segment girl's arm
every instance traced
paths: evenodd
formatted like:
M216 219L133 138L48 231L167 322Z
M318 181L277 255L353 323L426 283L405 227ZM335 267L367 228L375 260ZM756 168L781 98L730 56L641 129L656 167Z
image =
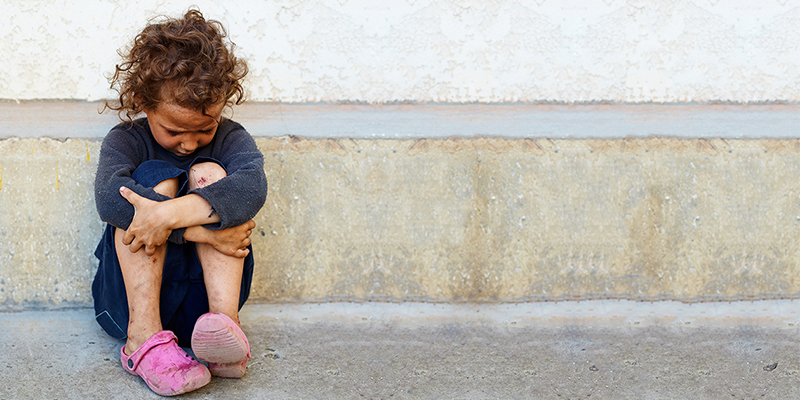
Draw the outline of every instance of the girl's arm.
M132 252L138 251L141 247L145 247L147 255L153 255L156 247L165 243L174 229L217 223L221 220L205 199L196 194L192 194L160 202L150 200L139 195L126 187L120 187L119 194L130 203L135 209L134 217L122 238L124 244L129 245Z
M201 225L220 221L219 217L214 215L209 204L200 196L193 194L161 202L156 202L145 198L124 187L120 189L120 194L135 207L135 217L122 238L123 243L130 246L130 251L135 252L145 247L146 254L150 255L154 254L156 247L164 243L174 229L187 228L183 235L184 239L194 242L209 243L216 249L224 254L239 257L244 257L250 252L246 248L251 242L249 238L256 223L251 220L238 226L219 230L210 230Z
M108 133L102 143L94 186L95 198L97 210L102 220L118 228L127 229L134 216L134 207L120 195L119 190L121 186L127 187L144 197L157 201L163 201L170 198L157 193L153 189L139 185L131 178L131 174L142 161L142 154L146 152L142 143L139 133L132 124L127 130L124 125L119 125Z
M212 156L220 161L225 168L228 176L210 185L192 190L188 193L200 195L208 202L220 219L218 223L206 226L210 229L221 229L238 226L254 218L265 202L267 194L267 182L264 170L264 163L263 156L252 137L237 123L227 120L220 129L220 136L214 145Z
M154 201L165 201L171 198L156 192L151 188L137 184L132 177L132 173L146 158L145 154L151 151L149 144L149 134L136 122L120 124L108 133L102 143L94 187L97 210L102 220L117 228L127 230L134 217L135 209L119 192L119 188L124 186L141 196ZM172 232L169 239L172 243L183 243L183 231L179 229Z

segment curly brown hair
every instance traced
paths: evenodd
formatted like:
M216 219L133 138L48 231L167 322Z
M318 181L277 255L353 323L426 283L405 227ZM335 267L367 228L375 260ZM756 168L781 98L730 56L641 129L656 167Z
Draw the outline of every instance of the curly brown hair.
M111 104L107 101L105 106L118 112L121 120L125 114L128 121L145 110L155 109L161 102L170 102L180 106L205 113L208 108L224 101L226 105L241 104L244 100L242 81L248 71L246 62L234 56L234 43L225 40L227 33L219 21L205 19L200 11L192 9L187 12L182 19L167 18L157 23L151 23L138 35L126 53L120 51L123 62L119 65L110 81L111 88L119 93L118 104ZM164 89L169 90L169 94L165 94ZM171 97L162 99L162 95Z

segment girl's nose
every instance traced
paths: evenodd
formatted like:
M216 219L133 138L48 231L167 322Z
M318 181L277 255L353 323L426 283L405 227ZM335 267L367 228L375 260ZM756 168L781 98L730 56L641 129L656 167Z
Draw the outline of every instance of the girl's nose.
M194 141L185 141L181 143L181 145L184 151L188 152L192 152L197 149L198 145L198 143Z

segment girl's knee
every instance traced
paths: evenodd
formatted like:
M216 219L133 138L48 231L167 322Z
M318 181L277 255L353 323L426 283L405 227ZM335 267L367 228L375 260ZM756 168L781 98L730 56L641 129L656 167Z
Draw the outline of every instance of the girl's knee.
M226 171L219 164L212 162L204 162L193 165L190 169L188 176L188 180L189 190L205 187L213 183L218 181L227 176Z
M162 181L153 188L155 192L168 197L173 198L177 196L179 189L179 178L170 178Z

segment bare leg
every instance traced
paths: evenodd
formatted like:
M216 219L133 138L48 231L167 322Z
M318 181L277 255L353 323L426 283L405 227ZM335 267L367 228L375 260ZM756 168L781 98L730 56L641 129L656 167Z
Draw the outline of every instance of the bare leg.
M160 314L160 296L162 276L167 245L163 245L158 248L153 256L146 256L144 247L135 253L131 252L128 246L121 242L125 231L121 229L115 229L114 235L116 252L120 265L126 290L129 310L128 337L124 352L129 356L154 334L162 330ZM164 180L154 188L155 191L173 198L177 194L178 186L178 179Z
M239 325L238 309L244 259L230 256L221 253L208 244L204 243L195 243L196 251L202 266L205 284L208 295L209 311L225 314ZM189 173L189 190L206 186L227 176L223 168L214 163L201 163L193 166Z

